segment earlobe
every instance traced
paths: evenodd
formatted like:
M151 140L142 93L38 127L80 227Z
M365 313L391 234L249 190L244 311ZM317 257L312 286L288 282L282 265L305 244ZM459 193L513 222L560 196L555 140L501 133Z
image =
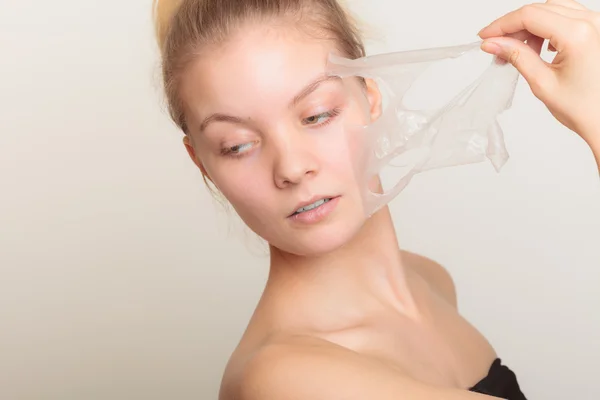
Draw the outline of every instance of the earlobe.
M197 156L194 148L189 137L190 136L185 135L183 139L183 142L189 156L194 163L200 170L204 178L207 179L212 182L212 181L208 175L206 170L203 164Z
M376 82L372 79L365 79L366 86L367 92L367 96L370 106L370 116L372 122L376 121L382 114L382 96L378 86Z

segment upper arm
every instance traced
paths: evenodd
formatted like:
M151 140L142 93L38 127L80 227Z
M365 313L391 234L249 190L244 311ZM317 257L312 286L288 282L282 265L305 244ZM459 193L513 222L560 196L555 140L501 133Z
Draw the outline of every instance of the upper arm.
M269 345L257 353L247 365L241 379L237 393L227 400L362 400L370 399L381 400L491 400L491 397L477 394L465 390L436 388L424 384L407 377L379 361L360 356L348 350L339 350L332 346L303 346Z
M454 282L448 271L440 264L428 258L411 252L403 251L402 254L402 259L409 265L424 279L446 300L456 308L457 306L457 296Z

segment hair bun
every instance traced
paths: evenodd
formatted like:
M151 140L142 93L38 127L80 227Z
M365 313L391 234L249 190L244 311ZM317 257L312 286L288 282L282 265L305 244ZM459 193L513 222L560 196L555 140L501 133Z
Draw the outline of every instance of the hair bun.
M181 5L184 0L153 0L153 16L156 39L159 46L162 49L166 40L171 21L173 17Z

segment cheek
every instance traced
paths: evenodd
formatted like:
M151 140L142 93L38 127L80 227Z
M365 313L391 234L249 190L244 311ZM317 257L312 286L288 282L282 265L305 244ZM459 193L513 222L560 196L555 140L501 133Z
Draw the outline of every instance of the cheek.
M219 168L219 173L212 175L213 181L219 190L223 195L243 218L249 217L256 214L259 217L269 209L269 195L270 191L263 171L247 167L243 169L242 165L228 168Z
M352 151L347 147L340 146L334 151L328 152L322 155L322 162L326 169L338 179L345 180L343 181L353 180L356 173L356 169L352 157Z
M320 157L327 169L336 173L336 176L350 178L357 182L364 182L364 177L370 152L366 137L363 132L356 128L353 128L348 125L338 136L337 140L329 148L322 152Z

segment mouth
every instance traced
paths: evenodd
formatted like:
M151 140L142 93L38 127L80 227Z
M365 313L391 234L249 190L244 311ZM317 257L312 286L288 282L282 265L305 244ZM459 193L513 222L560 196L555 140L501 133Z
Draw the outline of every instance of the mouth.
M314 202L298 208L295 212L290 215L292 217L296 215L311 211L327 203L333 199L334 198L322 198Z
M298 208L291 214L287 217L291 220L298 223L310 223L310 224L318 222L326 218L336 207L339 200L340 196L328 197L318 196L306 202L302 203L297 206Z

